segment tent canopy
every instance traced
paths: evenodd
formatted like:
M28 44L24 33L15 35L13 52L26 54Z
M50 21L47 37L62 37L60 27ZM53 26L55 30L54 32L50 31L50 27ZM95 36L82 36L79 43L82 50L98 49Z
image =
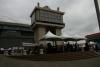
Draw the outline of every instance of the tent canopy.
M87 42L85 40L81 40L76 43L80 44L85 44Z
M76 41L85 40L85 37L84 37L77 35L72 36L68 35L64 35L60 36L62 37L64 41Z
M78 35L72 36L65 34L67 35L64 35L58 36L54 34L49 31L48 30L47 34L44 35L42 39L39 40L53 41L74 41L85 40L85 38Z
M61 37L54 34L49 31L48 31L46 35L44 35L42 39L39 40L41 40L54 41L60 40L61 42L62 38Z

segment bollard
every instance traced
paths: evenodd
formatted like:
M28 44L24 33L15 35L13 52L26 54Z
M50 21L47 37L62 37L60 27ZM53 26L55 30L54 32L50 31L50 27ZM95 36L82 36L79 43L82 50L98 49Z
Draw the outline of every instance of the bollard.
M8 56L8 54L9 56L8 51L4 51L4 56Z
M40 53L41 55L44 54L43 51L43 49L40 49Z
M11 52L12 57L13 56L15 55L15 54L13 50Z
M23 52L23 55L27 55L27 53L25 49Z

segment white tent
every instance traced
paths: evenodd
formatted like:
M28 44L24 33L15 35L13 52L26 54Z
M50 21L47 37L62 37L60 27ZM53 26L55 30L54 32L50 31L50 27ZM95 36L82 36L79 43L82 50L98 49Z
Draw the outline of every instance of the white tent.
M86 41L85 40L81 40L77 42L79 45L79 47L85 47L85 46Z
M2 49L2 51L6 49L2 48L0 48L1 51Z
M12 50L12 48L8 48L8 50Z
M78 39L84 39L82 40L86 39L85 36L83 36L75 34L73 37L73 38Z
M44 35L42 39L39 40L43 40L52 41L62 40L62 38L61 37L54 34L49 31L48 30L47 34Z
M73 36L66 34L64 34L60 36L63 40L64 41L75 41L75 38Z
M67 34L62 34L64 35L59 36L64 39L65 38L71 38L73 37Z
M87 42L85 40L81 40L76 43L80 44L85 44Z
M75 41L68 41L70 45L71 43L72 45L76 43Z
M91 41L88 43L92 45L96 43Z
M49 31L48 31L46 35L43 37L48 38L58 38L60 37L54 34Z
M77 35L74 35L74 36L66 34L65 36L64 34L60 36L64 41L74 41L85 40L85 37Z
M61 37L54 34L49 31L41 38L43 39L40 39L40 43L42 43L42 41L46 41L46 43L51 43L53 45L57 45L56 42L57 41L62 41L63 39Z

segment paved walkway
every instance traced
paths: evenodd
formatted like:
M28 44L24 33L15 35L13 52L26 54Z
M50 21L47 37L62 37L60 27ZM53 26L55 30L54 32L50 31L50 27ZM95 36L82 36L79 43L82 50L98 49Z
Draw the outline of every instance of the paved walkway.
M100 67L100 57L88 59L82 60L66 61L31 61L21 60L9 58L5 57L1 55L0 56L0 67Z

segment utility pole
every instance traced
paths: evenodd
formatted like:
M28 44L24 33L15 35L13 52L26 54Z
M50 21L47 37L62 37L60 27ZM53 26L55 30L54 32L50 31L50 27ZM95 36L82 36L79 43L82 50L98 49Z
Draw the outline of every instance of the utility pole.
M95 7L97 16L99 27L99 31L100 29L100 14L99 7L98 0L94 0Z

